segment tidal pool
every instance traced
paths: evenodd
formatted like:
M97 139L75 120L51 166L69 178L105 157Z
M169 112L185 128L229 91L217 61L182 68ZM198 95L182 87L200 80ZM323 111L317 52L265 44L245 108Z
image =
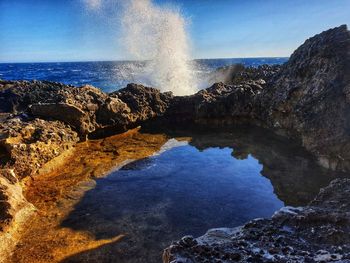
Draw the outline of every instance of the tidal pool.
M171 139L165 144L160 152L148 158L130 162L103 178L96 180L96 186L88 191L60 226L79 231L86 231L98 239L109 239L120 236L116 241L92 250L85 251L67 258L63 262L161 262L162 250L176 240L185 235L201 236L210 228L239 226L252 219L262 217L267 218L284 205L304 205L316 195L320 188L328 184L334 176L317 165L311 157L301 148L283 138L260 131L248 131L240 130L227 133L208 132L194 134L182 133L170 134Z

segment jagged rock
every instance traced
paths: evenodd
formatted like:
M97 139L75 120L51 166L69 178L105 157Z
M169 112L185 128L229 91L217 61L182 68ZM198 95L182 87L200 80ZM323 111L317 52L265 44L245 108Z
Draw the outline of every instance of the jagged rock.
M44 81L0 81L0 112L5 112L16 114L24 112L33 116L48 119L60 120L73 127L80 135L83 138L90 133L107 126L120 126L125 130L130 121L129 114L130 110L127 105L117 98L112 98L97 88L88 85L79 87Z
M148 120L155 117L163 115L167 109L171 100L172 100L173 96L171 92L162 93L158 90L153 88L146 87L142 85L132 84L128 84L126 88L117 91L110 94L113 97L117 97L127 104L131 110L131 117L134 122L139 122Z
M172 100L168 110L166 111L164 116L168 122L176 122L185 124L188 122L192 122L202 124L210 124L212 123L224 125L237 121L241 121L247 118L250 119L253 107L254 97L262 91L265 82L261 80L254 81L246 81L236 85L227 85L223 83L217 83L206 89L202 90L195 94L190 96L176 97Z
M30 106L31 113L35 116L46 118L50 118L63 121L68 124L77 129L79 133L84 135L92 132L96 127L90 122L89 117L84 111L73 105L66 103L41 103L39 104L34 104Z
M204 236L195 239L186 237L174 243L164 251L163 263L175 263L186 262L190 263L205 262L319 262L326 262L339 260L346 262L350 260L350 179L336 179L327 187L321 190L318 196L305 208L284 207L270 219L256 219L241 227L231 229L225 228L209 230Z
M350 134L349 130L350 116L350 33L345 25L323 32L309 39L294 52L287 63L283 65L281 69L260 95L258 101L261 106L255 108L265 123L271 127L281 128L293 134L301 139L304 146L318 157L323 166L336 170L350 170Z
M262 79L268 81L280 70L281 66L279 65L261 65L257 67L246 67L241 64L237 64L218 68L214 72L210 73L209 79L208 83L216 83L223 82L224 84L233 85L241 84L246 81L256 81Z
M295 51L288 62L282 66L261 66L257 68L231 67L235 70L228 69L229 80L225 80L233 85L218 83L191 96L174 97L169 93L161 93L155 89L134 84L130 84L124 89L112 93L108 95L90 85L77 88L57 83L33 81L0 81L0 112L10 114L25 112L41 118L61 120L79 132L81 139L91 133L95 133L99 130L124 131L128 128L158 118L161 122L185 125L189 122L204 124L226 125L241 122L248 122L280 130L289 135L299 138L305 147L315 155L323 166L336 170L350 171L350 143L349 127L350 109L349 105L350 91L350 34L345 25L324 32L309 39Z

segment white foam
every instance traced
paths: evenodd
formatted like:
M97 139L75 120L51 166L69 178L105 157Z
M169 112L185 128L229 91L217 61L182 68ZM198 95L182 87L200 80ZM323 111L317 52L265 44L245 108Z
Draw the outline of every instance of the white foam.
M88 8L94 10L100 8L101 4L102 4L102 0L84 0L85 3Z

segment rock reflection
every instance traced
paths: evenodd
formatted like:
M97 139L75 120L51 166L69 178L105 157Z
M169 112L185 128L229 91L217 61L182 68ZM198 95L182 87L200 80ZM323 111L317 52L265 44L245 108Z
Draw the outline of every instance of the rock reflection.
M97 180L96 187L85 194L83 199L76 205L74 211L62 222L62 226L81 231L86 231L94 235L96 239L108 239L118 235L125 235L121 242L109 244L98 249L83 252L68 258L63 262L160 262L162 249L185 234L200 235L210 228L227 226L234 227L256 217L268 217L284 204L297 206L306 204L316 195L320 188L328 184L336 175L318 166L309 154L296 144L262 129L241 128L229 132L217 131L196 132L180 131L163 131L171 138L187 137L189 145L182 143L158 155L130 163L105 178Z
M257 159L261 163L263 168L261 174L271 180L275 192L280 200L282 200L286 205L295 206L301 206L305 205L313 199L318 193L321 188L327 186L334 178L347 176L338 172L333 172L318 165L315 159L304 149L296 142L275 134L270 131L257 127L238 127L240 128L230 129L230 132L197 132L193 134L190 144L201 150L213 147L228 147L232 148L232 156L237 159L244 160L250 155ZM169 132L174 136L179 136L184 132Z

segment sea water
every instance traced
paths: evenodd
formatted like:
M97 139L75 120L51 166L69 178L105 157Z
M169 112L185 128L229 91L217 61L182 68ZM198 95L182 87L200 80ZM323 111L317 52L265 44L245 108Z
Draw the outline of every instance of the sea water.
M0 79L9 80L46 80L79 86L89 84L100 88L106 92L111 92L124 87L129 83L133 82L148 85L149 83L137 73L144 69L146 62L126 61L120 61L100 62L63 62L41 63L0 63ZM272 65L285 63L289 58L238 58L216 59L203 59L192 61L195 65L194 70L197 75L204 77L219 67L240 63L246 66L252 66L256 67L260 65L267 64Z

